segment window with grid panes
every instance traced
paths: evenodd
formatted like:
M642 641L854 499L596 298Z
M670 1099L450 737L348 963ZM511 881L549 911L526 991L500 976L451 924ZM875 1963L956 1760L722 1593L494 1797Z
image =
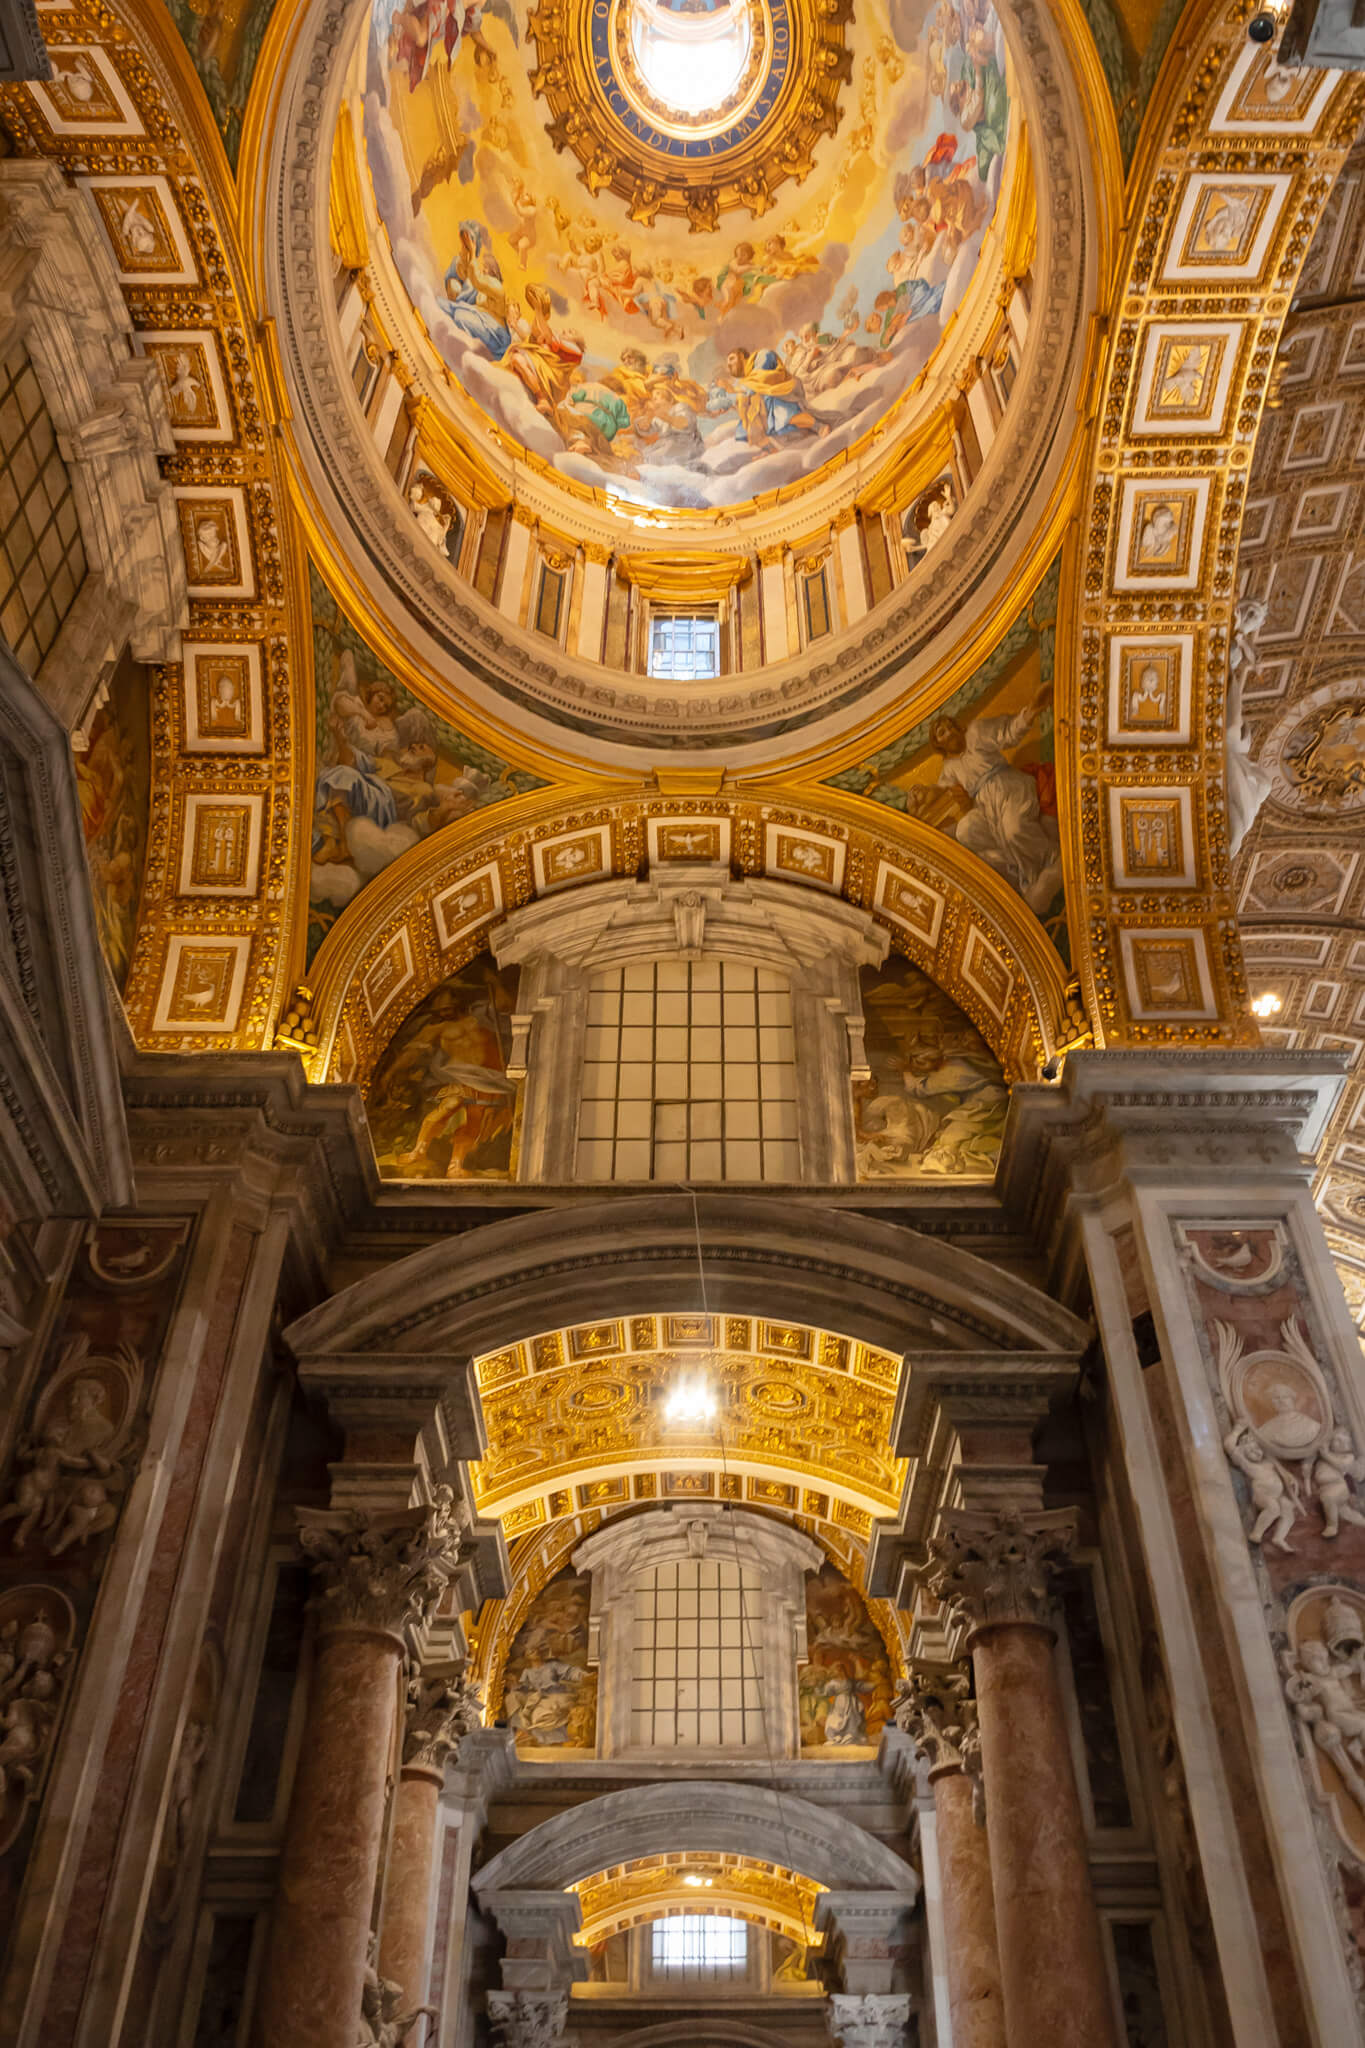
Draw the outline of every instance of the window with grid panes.
M683 681L693 681L719 676L719 619L715 616L664 614L651 618L647 671L652 676Z
M589 993L576 1171L581 1181L696 1180L794 1181L799 1178L795 1050L790 987L782 975L745 963L702 959L637 963L595 975Z
M34 675L50 650L84 580L87 568L71 485L30 357L18 346L0 358L0 629L22 665Z
M632 1643L631 1745L644 1748L744 1748L765 1743L756 1648L761 1624L761 1579L736 1560L689 1558L648 1570L636 1580Z
M720 1915L679 1914L651 1923L651 1962L653 1971L692 1981L714 1981L743 1974L748 1966L748 1930L746 1922Z

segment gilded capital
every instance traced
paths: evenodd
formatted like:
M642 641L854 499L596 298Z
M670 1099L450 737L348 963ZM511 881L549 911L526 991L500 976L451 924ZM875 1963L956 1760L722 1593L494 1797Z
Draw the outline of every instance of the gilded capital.
M401 1636L404 1628L427 1619L453 1576L463 1553L449 1488L440 1487L433 1505L384 1514L361 1509L297 1510L300 1546L313 1568L321 1629L374 1629Z
M1051 1627L1053 1575L1069 1560L1076 1535L1075 1510L1026 1511L1008 1506L1001 1509L958 1509L945 1511L932 1543L924 1582L958 1622L972 1632L1002 1624Z
M949 1771L966 1769L966 1755L974 1739L977 1715L975 1703L969 1697L969 1678L962 1667L917 1662L899 1685L892 1708L896 1726L911 1738L918 1754L930 1765L930 1778Z
M442 1775L447 1758L457 1752L462 1740L472 1729L482 1724L483 1702L479 1687L462 1674L429 1675L419 1672L409 1680L403 1754L403 1769Z

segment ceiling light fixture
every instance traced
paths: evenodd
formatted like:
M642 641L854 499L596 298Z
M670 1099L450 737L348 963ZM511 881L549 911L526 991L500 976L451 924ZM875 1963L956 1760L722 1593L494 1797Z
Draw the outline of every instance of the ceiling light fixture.
M1263 1019L1276 1015L1282 1009L1282 998L1275 992L1266 992L1259 995L1252 1000L1250 1007L1255 1016Z
M671 1390L664 1403L664 1417L667 1422L678 1424L701 1424L713 1419L716 1411L716 1397L708 1382L699 1378L679 1381Z

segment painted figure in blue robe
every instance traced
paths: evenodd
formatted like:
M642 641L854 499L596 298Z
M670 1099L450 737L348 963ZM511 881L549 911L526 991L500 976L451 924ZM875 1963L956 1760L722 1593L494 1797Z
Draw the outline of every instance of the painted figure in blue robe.
M501 360L511 343L506 290L486 227L468 219L460 224L458 250L448 269L444 281L445 296L438 301L459 331L483 347L493 361Z

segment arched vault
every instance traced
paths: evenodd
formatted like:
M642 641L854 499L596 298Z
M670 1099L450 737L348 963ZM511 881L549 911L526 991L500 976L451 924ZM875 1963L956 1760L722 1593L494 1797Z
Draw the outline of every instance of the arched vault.
M779 1198L746 1194L663 1192L619 1201L588 1201L492 1223L460 1237L457 1251L440 1241L357 1281L289 1326L288 1340L301 1360L384 1354L444 1354L464 1360L511 1345L546 1326L548 1308L563 1323L653 1312L755 1312L831 1330L890 1351L1079 1351L1089 1338L1078 1318L1016 1276L939 1239L848 1210L827 1211L816 1243L801 1212Z
M911 1868L878 1840L842 1816L797 1797L753 1784L693 1782L665 1783L613 1792L541 1823L489 1861L472 1879L480 1897L500 1892L563 1889L611 1865L658 1851L736 1852L788 1867L833 1891L877 1890L914 1892L918 1884Z
M1249 41L1245 4L1192 7L1173 43L1147 116L1129 191L1127 232L1102 313L1108 340L1092 412L1083 511L1066 550L1058 652L1058 777L1073 948L1100 1043L1255 1043L1229 875L1226 776L1226 698L1236 563L1251 456L1282 329L1316 223L1362 117L1365 85L1355 74L1297 71L1290 102L1259 90L1272 48Z

